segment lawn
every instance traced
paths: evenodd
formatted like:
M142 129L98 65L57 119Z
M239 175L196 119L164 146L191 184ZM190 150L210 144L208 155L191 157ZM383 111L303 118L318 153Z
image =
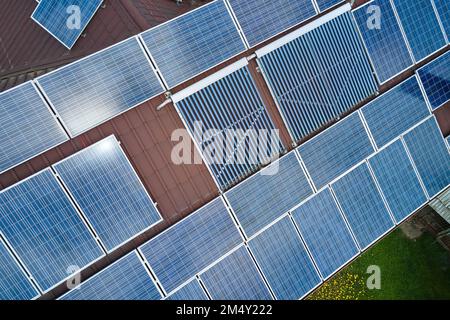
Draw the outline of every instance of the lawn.
M342 300L359 299L357 300L376 299L450 299L450 254L439 245L431 235L425 234L414 240L408 239L401 230L397 229L342 270L311 294L308 299ZM369 290L366 285L367 278L371 275L366 273L367 268L372 265L380 266L381 273L381 289Z

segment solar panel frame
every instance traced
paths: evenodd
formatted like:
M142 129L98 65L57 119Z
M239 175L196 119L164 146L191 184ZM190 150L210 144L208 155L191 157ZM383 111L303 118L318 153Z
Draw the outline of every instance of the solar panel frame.
M90 236L96 245L95 247L98 251L98 255L92 259L83 266L78 268L77 272L81 272L86 269L91 265L100 260L106 255L106 253L99 244L97 239L79 211L77 209L63 188L61 183L54 175L50 168L47 168L30 176L13 185L6 188L0 191L0 197L5 193L17 187L42 174L43 175L47 173L51 175L53 181L56 187L63 197L62 200L64 200L68 206L67 209L71 209L74 214L74 219L78 221L77 227L78 226L85 230L85 236L89 237ZM69 275L60 280L52 285L48 284L44 287L45 284L39 279L37 273L33 271L34 268L30 267L29 263L23 258L9 238L9 237L4 231L0 230L0 232L5 242L11 249L27 271L35 281L36 285L40 292L45 293L50 291L65 281L66 281L74 275ZM86 251L82 252L86 255ZM91 253L92 255L96 253Z
M168 296L163 300L176 300L174 301L193 300L197 301L200 300L209 300L208 296L200 284L199 280L197 278L193 278L192 280L178 290Z
M38 77L34 80L36 85L40 90L45 98L53 109L71 138L78 136L106 122L111 120L132 109L145 103L166 91L164 84L160 78L157 71L154 67L142 44L139 40L138 36L133 36L94 53L70 63L62 67L47 73ZM133 39L140 49L137 51L142 51L143 56L148 63L149 73L154 75L156 81L159 85L159 90L157 90L149 96L147 96L142 100L124 108L117 113L112 112L111 115L102 118L98 121L73 132L68 124L68 121L65 121L62 112L58 111L57 105L58 101L53 101L50 97L50 95L45 88L45 86L42 82L49 77L54 77L56 74L74 67L78 64L82 64L83 62L93 60L109 50L113 50L117 47L123 45L128 41L133 42ZM109 95L108 99L111 100L111 94L108 90ZM84 120L88 116L84 115ZM124 92L118 92L122 95ZM152 81L155 79L147 79ZM103 68L101 72L105 71ZM72 81L76 81L73 78Z
M67 43L64 42L64 40L60 39L60 37L55 34L46 26L35 17L35 13L37 13L42 5L45 5L46 0L39 0L37 5L30 18L34 20L34 21L51 35L59 42L63 45L70 51L81 36L103 3L103 0L97 0L98 4L93 12L89 16L88 20L85 23L79 30L78 35L71 41ZM79 4L83 3L81 0Z
M25 87L31 85L36 95L35 98L37 98L48 111L49 112L48 117L54 119L54 123L59 130L59 132L61 135L61 141L49 144L49 145L44 147L39 153L32 155L27 156L15 164L6 166L2 169L0 167L0 174L4 173L9 170L22 164L28 161L41 154L46 152L63 143L68 141L69 137L66 132L64 128L59 121L59 120L55 115L50 106L46 103L38 89L33 81L28 81L12 88L4 91L0 93L0 97L11 94L15 91ZM16 143L15 148L19 147ZM33 137L34 140L37 137Z
M139 176L125 153L115 135L111 135L106 138L101 140L82 150L52 165L66 191L77 205L82 214L96 234L103 245L109 253L114 251L126 243L139 236L163 221L162 216ZM114 208L117 214L118 208L108 207L103 210L96 208L89 210L94 201L90 201L93 194L99 194L95 189L93 192L86 190L86 186L92 186L89 182L82 186L77 183L82 181L76 181L73 185L70 180L73 178L80 179L81 177L90 178L87 176L76 175L76 171L78 166L69 164L64 170L65 163L71 161L77 157L83 157L84 154L91 151L96 148L114 148L119 154L120 160L124 161L123 165L129 168L127 176L132 175L135 179L134 184L140 186L139 193L144 193L146 198L150 201L154 212L159 218L149 225L142 229L136 232L131 232L129 236L118 241L113 241L114 229L119 227L118 225L114 227L109 227L109 229L102 225L101 217L94 217L99 211L102 215L111 217L114 213L110 213ZM123 224L127 224L127 218L131 218L131 215L124 215L120 221L118 219L113 221L105 220L102 222L114 222L118 221ZM123 201L120 203L124 204L127 199L120 196L113 189L114 193L109 196L117 196L116 200L120 197ZM138 199L128 198L130 206L133 200L137 203ZM101 195L95 200L100 202ZM128 210L121 208L124 214ZM134 215L135 221L140 217ZM117 235L121 231L115 230ZM83 198L79 200L78 194ZM96 176L101 177L101 172ZM111 240L106 239L111 235ZM124 180L124 176L118 178ZM104 237L103 234L110 234ZM105 197L108 194L104 193ZM144 221L139 222L144 224Z
M314 0L320 12L322 12L326 11L330 9L346 2L345 0Z

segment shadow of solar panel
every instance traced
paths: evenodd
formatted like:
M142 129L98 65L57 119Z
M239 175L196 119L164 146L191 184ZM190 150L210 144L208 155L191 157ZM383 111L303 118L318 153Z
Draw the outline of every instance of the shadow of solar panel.
M416 61L420 61L437 51L446 45L446 41L433 7L431 0L392 0L398 14L401 23Z
M279 136L275 136L272 131L275 127L260 96L252 79L247 66L245 66L176 103L177 108L196 142L203 154L221 189L224 190L244 177L257 170L260 166L279 154L283 148Z
M50 169L47 169L11 187L0 192L0 230L6 239L43 291L47 291L59 283L70 277L68 270L77 269L82 269L103 256L103 252L56 179Z
M37 80L48 99L62 120L72 137L76 136L140 104L163 92L164 90L143 49L137 39L133 37L40 77Z
M450 101L450 51L437 58L416 71L421 81L429 101L433 110L435 110Z
M435 6L444 29L448 39L450 36L450 3L446 0L431 0L434 1Z
M324 279L328 278L336 271L358 254L358 249L333 197L328 187L303 204L292 212L293 219L298 227L304 240Z
M404 140L411 155L414 163L424 184L430 199L435 196L450 184L450 156L449 151L445 143L441 132L435 118L432 117L418 126L404 136Z
M150 52L167 84L171 88L233 57L247 49L223 0L217 0L170 21L157 26L141 34L143 40Z
M10 90L0 93L0 174L68 140L67 136L58 122L31 82L27 82Z
M226 192L225 196L246 234L250 237L267 225L278 218L313 193L313 191L299 162L295 152L290 152L279 160L263 170Z
M119 144L114 136L111 136L54 165L55 170L91 224L108 251L112 251L117 247L161 221L161 217L154 204Z
M364 250L383 235L389 230L394 227L394 223L379 191L365 162L341 178L332 185L336 198L344 213L361 249Z
M315 0L321 12L331 8L336 5L340 3L344 3L346 1L342 0Z
M159 300L161 295L142 262L134 250L132 252L104 269L79 285L60 298L60 300Z
M159 281L168 294L172 292L216 260L239 245L242 241L241 236L222 199L217 197L216 199L146 243L139 249L151 267Z
M17 262L0 238L0 300L29 300L38 296L39 294Z
M200 277L213 300L271 300L273 299L247 249L243 246L200 275Z
M102 0L91 0L87 1L83 0L40 0L38 5L33 13L31 17L36 22L60 42L69 49L72 48L102 3Z
M189 301L194 300L209 300L206 294L200 285L198 279L194 279L180 289L165 299L168 300L173 300L178 301L185 300Z
M282 300L290 300L302 298L313 289L321 282L320 278L294 226L287 216L250 241L249 246L277 299Z
M358 113L354 113L343 120L342 120L299 147L298 150L305 165L309 173L317 188L320 189L327 184L363 160L368 156L374 152L371 142Z
M375 177L396 220L399 224L401 222L425 203L427 202L426 196L415 173L414 168L401 141L398 140L369 159L369 163L374 173Z
M288 29L314 16L316 13L312 0L299 0L295 1L285 0L257 0L250 1L232 0L228 0L248 43L252 47L279 34Z
M310 30L311 26L305 25L304 34L273 51L262 56L258 60L292 137L294 141L298 141L315 132L325 125L348 111L354 106L376 92L377 86L364 46L351 13L345 12L331 20Z
M396 138L401 134L430 115L426 101L416 77L412 77L380 96L362 108L362 113L364 117L377 146L381 147Z
M383 83L397 75L414 64L413 62L406 43L396 17L389 0L375 0L359 8L354 12L354 16L357 22L375 69L379 81ZM376 20L378 17L380 20L378 26ZM380 16L376 16L379 12Z

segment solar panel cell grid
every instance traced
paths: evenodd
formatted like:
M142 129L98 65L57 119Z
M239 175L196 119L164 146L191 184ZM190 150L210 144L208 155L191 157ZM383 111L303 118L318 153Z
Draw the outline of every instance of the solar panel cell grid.
M81 209L106 247L110 251L133 237L149 228L161 220L160 215L140 180L114 136L111 136L53 166Z
M217 0L168 22L151 29L141 34L143 40L150 52L167 84L171 88L217 65L246 50L244 43L223 0Z
M0 94L0 173L3 172L68 140L67 136L31 82L27 82L14 88Z
M92 55L42 76L37 79L45 94L61 118L72 137L76 136L138 105L163 92L163 88L142 48L138 42L137 38L133 37Z
M227 199L236 216L247 235L251 236L268 224L275 220L290 209L313 193L313 191L300 165L295 152L291 152L272 165L225 193Z
M63 300L159 300L161 295L142 262L134 250L132 252L106 268L87 280L82 282L80 286L73 289L60 298Z
M375 69L378 78L381 83L385 82L403 71L413 65L413 62L401 30L389 0L375 0L360 8L354 11L354 16L357 22Z
M245 247L242 247L234 252L200 275L200 276L213 300L272 300L272 297L259 272Z
M183 300L208 300L208 298L205 292L200 285L199 281L196 279L194 279L186 285L172 294L168 297L167 296L166 300L176 300L174 301Z
M323 277L326 279L351 259L358 253L358 249L336 203L333 198L331 191L327 188L322 191L296 209L292 213L293 218L299 229L307 246L311 253Z
M104 255L98 244L83 222L75 208L54 176L50 169L46 169L38 174L8 189L4 190L0 193L0 230L44 292L70 276L67 271L71 267L83 268Z
M445 31L446 31L447 39L449 39L450 37L450 2L447 1L449 0L433 0L436 7L438 14Z
M415 173L413 166L401 141L399 139L369 159L369 162L371 167L394 217L399 224L402 221L427 201L426 196Z
M320 11L324 11L331 8L332 7L340 3L344 3L346 1L342 0L314 0L317 4L320 10Z
M365 162L341 178L331 186L347 220L356 238L361 249L365 249L394 226L394 224L380 194Z
M256 260L274 293L277 299L284 300L299 299L316 287L321 281L319 276L292 222L287 216L257 236L249 242L250 249L255 256Z

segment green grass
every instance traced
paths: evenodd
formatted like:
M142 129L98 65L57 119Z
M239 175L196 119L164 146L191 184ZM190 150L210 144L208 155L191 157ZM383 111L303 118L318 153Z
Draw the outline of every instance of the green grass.
M450 299L450 254L445 250L428 234L424 234L415 240L408 239L401 230L397 229L366 252L309 296L308 299L343 300L388 299ZM381 290L369 290L365 284L369 276L366 272L369 265L378 265L381 270Z

